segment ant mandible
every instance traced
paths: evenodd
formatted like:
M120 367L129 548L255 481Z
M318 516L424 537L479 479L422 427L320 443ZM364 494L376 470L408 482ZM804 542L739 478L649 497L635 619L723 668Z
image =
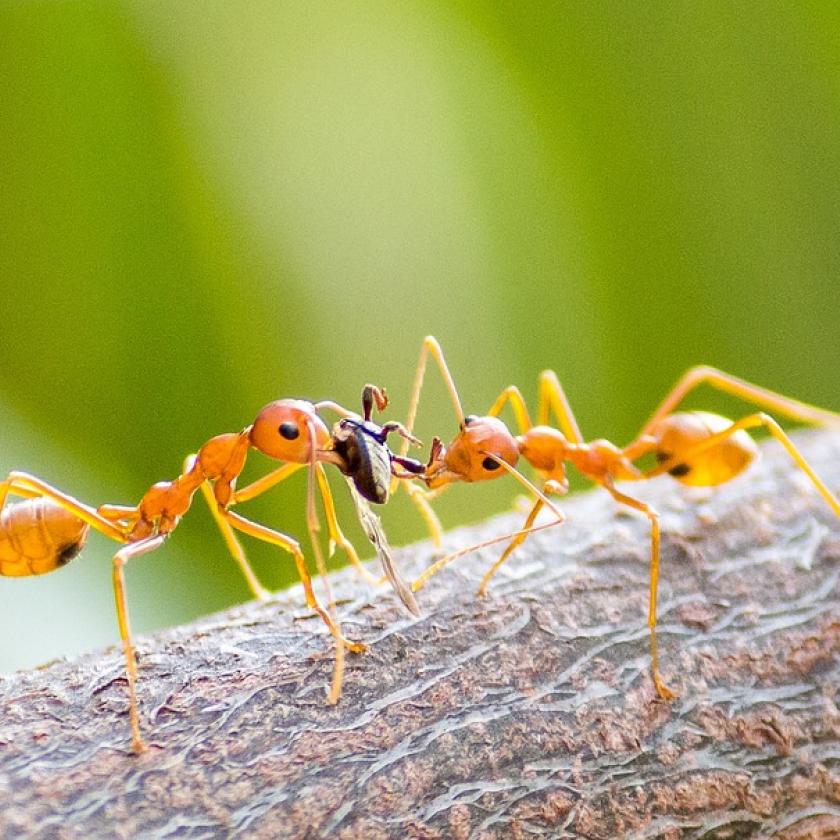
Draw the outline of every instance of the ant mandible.
M565 464L570 462L581 474L607 490L616 501L645 515L650 522L650 576L648 617L653 680L658 694L667 700L675 697L660 675L656 637L657 594L660 559L660 522L654 507L617 489L615 481L639 481L667 473L685 485L714 486L727 482L743 471L755 457L757 446L746 430L763 426L778 440L839 518L840 501L816 474L778 423L762 410L735 421L704 411L674 412L688 393L703 384L797 421L840 428L840 415L786 397L707 366L693 367L682 376L642 428L634 440L620 448L605 440L585 442L556 373L546 370L540 375L536 426L532 423L520 389L511 385L500 394L484 417L465 416L451 375L437 340L427 335L422 347L405 426L412 430L429 354L435 359L451 397L459 424L459 432L447 447L436 438L423 480L429 489L405 485L418 504L427 508L429 501L456 481L474 482L492 479L502 474L500 467L512 472L521 454L543 479L545 493L565 493L568 489ZM522 527L482 579L478 595L485 595L492 576L531 532L546 527L533 525L546 500L537 498ZM437 560L411 586L418 591L430 577L456 557L478 548L473 546ZM497 416L509 402L520 431L514 436ZM633 463L649 453L654 455L658 465L645 471ZM552 413L556 416L560 429L548 425Z
M91 528L124 545L113 557L113 583L118 624L126 663L132 748L139 753L145 748L140 732L136 692L137 668L127 604L124 568L129 560L159 548L189 509L195 492L200 488L232 554L256 598L268 597L250 566L235 532L246 534L290 552L295 562L308 606L321 617L336 641L336 660L328 702L335 703L340 697L344 647L357 654L365 650L364 644L346 640L336 619L318 602L300 545L295 539L235 513L231 507L260 495L308 464L307 521L319 569L325 569L315 533L319 530L314 498L316 482L324 505L331 546L340 545L354 564L362 568L354 548L338 526L333 500L322 462L333 462L354 482L361 495L381 495L383 458L387 458L389 473L402 477L421 473L425 467L417 461L390 453L385 444L388 432L396 431L410 441L417 442L399 423L390 422L379 428L369 420L374 401L381 411L388 403L383 391L368 384L363 391L364 420L331 400L314 403L287 398L267 404L252 423L239 432L215 436L184 461L183 473L174 480L155 483L135 506L103 505L95 509L26 472L12 471L0 485L0 575L12 577L45 574L64 565L80 552ZM285 464L238 491L234 488L251 448ZM355 429L363 425L373 443L364 451L378 455L378 471L372 471L370 459L346 460L342 454L346 448L345 426ZM331 434L318 412L330 408L342 417ZM7 506L8 495L22 496L24 501ZM402 591L401 596L411 607L413 596ZM408 473L399 472L395 465L402 466Z

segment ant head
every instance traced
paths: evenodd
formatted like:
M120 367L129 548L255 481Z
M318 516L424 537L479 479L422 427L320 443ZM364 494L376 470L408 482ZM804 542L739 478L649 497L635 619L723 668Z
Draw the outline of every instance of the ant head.
M297 463L308 463L311 454L310 427L314 430L315 437L314 445L316 449L322 449L328 446L330 439L329 431L324 423L316 413L313 405L306 401L291 399L283 399L268 404L260 412L252 425L249 438L252 446L271 458Z
M431 489L456 481L477 482L495 478L506 473L492 455L515 467L519 457L519 448L515 439L502 421L494 417L477 417L472 415L465 418L461 430L447 448L440 445L433 447L431 459L426 471L426 483Z

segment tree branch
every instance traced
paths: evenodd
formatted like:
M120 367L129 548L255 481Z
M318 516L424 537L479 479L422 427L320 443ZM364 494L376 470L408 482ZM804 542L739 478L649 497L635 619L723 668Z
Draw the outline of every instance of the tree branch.
M713 493L688 492L666 477L633 488L662 512L664 532L659 634L663 675L681 697L669 704L658 699L650 681L646 624L648 521L620 511L602 490L565 500L566 524L534 535L494 579L488 599L473 596L479 579L500 548L458 560L420 592L421 619L408 616L387 589L372 593L351 569L333 577L346 634L372 644L368 655L349 657L343 698L335 708L323 703L333 658L322 624L303 615L300 589L141 641L139 696L147 753L130 755L122 656L117 648L0 680L0 836L59 838L125 837L406 838L650 837L679 838L837 837L840 830L840 714L837 707L840 640L840 524L774 441L763 446L764 460L746 475ZM807 433L795 438L833 490L840 488L840 440L835 433ZM520 526L522 514L511 514L447 535L453 548ZM404 576L412 578L431 561L428 543L397 553Z

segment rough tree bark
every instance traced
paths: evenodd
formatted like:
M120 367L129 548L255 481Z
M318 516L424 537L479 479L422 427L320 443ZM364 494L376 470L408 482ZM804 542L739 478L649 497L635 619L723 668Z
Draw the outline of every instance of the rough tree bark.
M381 838L752 838L774 836L788 840L840 836L840 716L837 705L840 640L840 524L775 443L764 445L764 459L748 475L713 493L689 492L666 477L634 488L664 514L660 639L664 677L681 695L669 705L655 697L648 671L646 521L620 511L602 490L565 500L566 524L534 536L497 576L487 600L474 597L477 581L498 548L458 561L421 592L422 618L407 617L388 590L373 592L350 570L333 578L346 633L371 643L369 654L349 658L343 699L335 708L323 703L333 660L320 622L304 618L297 588L268 603L251 603L188 627L140 640L140 704L149 750L139 758L129 753L122 657L116 648L0 681L0 836L58 838L130 837ZM840 489L840 437L814 432L796 438L832 488ZM510 514L449 535L451 546L515 528L522 516ZM405 575L411 578L430 561L430 546L422 543L397 553Z

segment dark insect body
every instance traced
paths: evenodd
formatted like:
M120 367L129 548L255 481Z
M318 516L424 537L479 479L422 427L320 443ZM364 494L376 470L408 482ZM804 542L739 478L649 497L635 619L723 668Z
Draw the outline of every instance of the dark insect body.
M381 412L387 405L387 396L374 386L367 385L363 392L363 419L343 418L335 426L332 436L332 446L336 457L332 460L344 474L351 478L356 489L363 498L376 504L383 504L388 501L391 481L394 476L405 478L415 477L424 474L425 465L416 460L396 455L387 447L387 437L392 432L397 432L410 442L419 443L400 423L390 422L381 426L372 422L371 417L374 400ZM407 473L395 469L395 465L402 467Z

